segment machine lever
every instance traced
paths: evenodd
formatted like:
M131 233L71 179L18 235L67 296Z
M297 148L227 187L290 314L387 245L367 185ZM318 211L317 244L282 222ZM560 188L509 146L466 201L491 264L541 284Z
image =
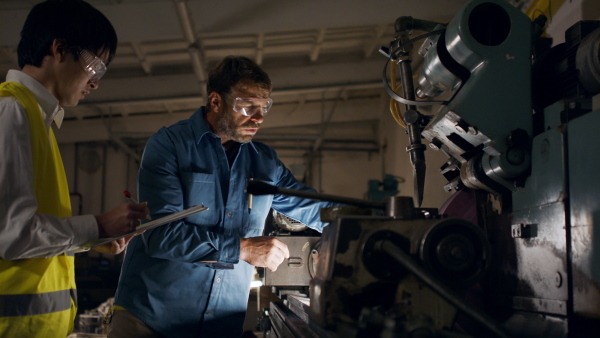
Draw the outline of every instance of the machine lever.
M277 195L275 194L290 196L333 202L367 208L384 209L386 208L386 202L377 202L331 195L318 193L310 191L282 188L254 179L248 181L246 187L246 192L257 196L260 195Z

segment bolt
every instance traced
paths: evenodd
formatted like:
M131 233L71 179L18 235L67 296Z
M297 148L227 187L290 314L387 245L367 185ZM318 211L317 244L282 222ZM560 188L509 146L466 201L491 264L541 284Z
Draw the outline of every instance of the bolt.
M430 148L437 151L438 150L441 148L442 148L443 144L438 138L433 138L431 142L432 143L429 143Z
M513 148L508 150L507 155L507 159L510 164L514 165L518 165L522 164L525 160L525 154L523 150L518 148Z
M560 272L557 272L555 279L556 287L560 288L562 285L562 276Z
M464 255L464 254L463 250L459 247L455 247L451 249L451 254L454 258L458 258L459 259L463 257Z

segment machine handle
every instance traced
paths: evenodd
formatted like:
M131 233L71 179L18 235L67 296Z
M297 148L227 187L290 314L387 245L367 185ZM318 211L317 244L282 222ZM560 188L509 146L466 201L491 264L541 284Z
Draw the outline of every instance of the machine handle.
M318 193L310 191L282 188L254 179L248 181L246 187L246 193L254 195L276 195L276 194L325 201L350 205L367 208L382 209L386 209L386 204L383 202L377 202L331 195Z

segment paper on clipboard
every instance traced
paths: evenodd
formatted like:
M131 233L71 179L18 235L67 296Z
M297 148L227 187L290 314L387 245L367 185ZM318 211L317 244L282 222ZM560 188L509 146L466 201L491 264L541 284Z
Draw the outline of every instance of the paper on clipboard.
M102 238L95 241L92 241L85 244L79 249L74 252L80 252L87 251L94 247L106 244L119 239L125 237L140 233L144 231L152 229L157 227L189 216L196 213L204 211L210 209L202 204L193 206L177 212L171 214L158 219L147 222L139 226L135 230L131 232L117 237L107 238Z

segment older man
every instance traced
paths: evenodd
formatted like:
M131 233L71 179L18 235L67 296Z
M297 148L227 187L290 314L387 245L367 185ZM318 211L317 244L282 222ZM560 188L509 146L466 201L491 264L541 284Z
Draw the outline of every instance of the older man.
M115 302L119 306L114 312L109 337L236 337L241 335L254 265L275 270L289 254L287 246L275 238L261 236L268 211L272 208L319 231L326 225L319 220L320 209L332 204L282 196L255 196L250 209L245 191L246 181L252 178L290 189L313 190L299 183L278 158L274 150L262 143L252 141L272 105L270 80L268 75L250 59L243 57L227 57L210 72L207 86L208 96L207 106L199 109L188 119L158 131L146 144L138 179L140 196L147 200L154 219L202 202L209 210L155 229L135 238L130 245L123 265Z

